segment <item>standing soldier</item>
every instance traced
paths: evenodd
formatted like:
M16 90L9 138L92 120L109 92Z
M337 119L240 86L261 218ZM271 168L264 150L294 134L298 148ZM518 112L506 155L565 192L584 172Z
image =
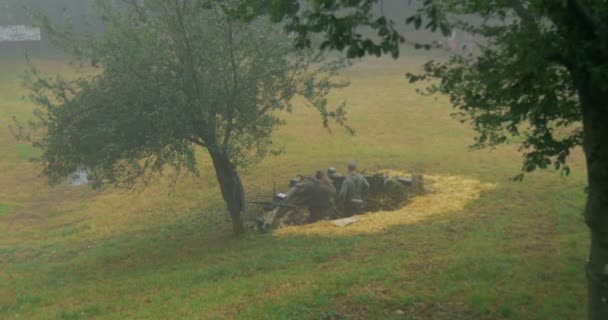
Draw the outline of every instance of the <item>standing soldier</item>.
M353 160L348 163L348 174L345 178L340 191L340 197L343 202L344 212L347 217L357 214L362 209L365 195L366 195L369 189L369 184L362 174L358 174L356 164Z

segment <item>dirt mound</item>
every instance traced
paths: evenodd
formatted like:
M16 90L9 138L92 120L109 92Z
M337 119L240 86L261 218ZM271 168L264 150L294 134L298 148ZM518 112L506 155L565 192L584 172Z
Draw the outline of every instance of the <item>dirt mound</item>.
M279 236L298 235L348 235L380 232L391 226L405 224L412 224L437 215L455 212L461 210L469 203L479 198L482 192L495 188L495 184L484 183L475 179L459 176L424 175L426 193L412 198L406 205L391 211L386 210L357 215L358 221L345 227L338 227L330 221L321 221L311 224L286 227L275 231L275 235ZM402 173L391 171L390 175L405 175Z
M413 198L424 193L424 185L422 175L414 175L410 178L405 178L410 175L398 174L391 175L387 172L379 172L365 177L370 185L369 192L366 198L366 203L362 212L392 211L402 207Z

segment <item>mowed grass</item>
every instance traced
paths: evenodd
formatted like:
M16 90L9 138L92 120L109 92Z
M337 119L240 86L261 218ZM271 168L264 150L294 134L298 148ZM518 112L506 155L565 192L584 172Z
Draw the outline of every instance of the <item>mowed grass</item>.
M39 175L39 167L28 160L38 152L14 140L7 127L13 114L26 119L32 106L20 98L27 93L21 88L19 76L25 65L15 61L0 61L0 319L582 319L585 314L585 281L583 272L589 238L581 216L584 205L584 164L579 151L572 158L573 172L568 178L550 171L533 173L520 183L508 179L518 173L521 158L516 145L474 152L467 149L474 136L469 127L450 118L451 109L445 97L421 97L406 82L404 72L416 70L419 59L392 61L369 59L345 72L353 86L332 96L335 103L348 100L351 124L359 133L352 138L336 127L330 135L312 110L300 109L288 116L288 124L276 134L276 143L285 146L286 151L242 172L249 200L264 199L270 195L275 181L281 189L293 175L331 166L342 168L348 159L357 159L363 169L371 170L384 168L433 174L468 176L498 186L461 210L409 225L396 226L377 234L345 236L277 236L251 233L241 239L233 237L208 159L201 151L201 178L184 177L171 192L166 176L144 191L131 193L111 188L99 191L65 185L50 189ZM59 61L35 61L46 72L68 72Z

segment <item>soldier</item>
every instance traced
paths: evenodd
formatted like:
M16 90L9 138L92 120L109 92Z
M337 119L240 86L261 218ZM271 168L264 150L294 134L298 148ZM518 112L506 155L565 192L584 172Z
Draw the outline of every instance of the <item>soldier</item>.
M269 229L280 228L289 225L295 225L313 222L333 216L335 213L334 199L337 191L323 171L317 171L314 177L307 178L303 178L298 182L292 185L290 189L286 194L283 203L264 215L261 219L257 220L259 230L264 233L269 231Z
M327 174L329 178L333 179L335 177L342 177L337 171L335 167L329 167L327 170Z
M369 184L363 175L358 173L356 164L353 160L348 163L348 174L345 178L340 191L340 197L343 202L344 213L348 217L352 216L360 212L364 203L364 199L369 189Z
M313 222L333 216L335 212L334 199L336 194L336 190L332 183L331 179L326 175L324 171L320 170L316 172L314 181L308 185L308 190L310 198L308 202L308 207L310 214L308 222Z

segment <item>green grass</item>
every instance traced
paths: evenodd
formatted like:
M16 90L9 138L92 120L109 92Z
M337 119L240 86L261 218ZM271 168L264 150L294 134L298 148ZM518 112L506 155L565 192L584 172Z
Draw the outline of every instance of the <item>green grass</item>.
M11 209L9 205L2 203L0 203L0 216L4 215L10 212L10 208Z
M0 319L552 319L582 319L585 315L585 281L583 272L588 242L582 216L585 183L584 164L579 150L572 158L573 174L565 179L552 171L532 173L521 184L508 180L518 172L521 158L515 144L488 151L467 151L473 136L471 129L448 117L451 109L445 98L436 99L416 95L402 75L415 67L407 61L370 60L347 72L353 86L333 96L335 103L346 98L350 107L350 122L359 132L353 138L336 129L329 135L311 110L301 109L288 117L288 125L277 133L277 142L286 146L286 154L268 159L242 173L249 198L266 197L272 190L274 180L281 188L292 175L330 166L341 166L353 157L366 169L392 168L404 171L468 176L498 184L464 209L413 224L398 226L376 234L338 237L257 235L253 232L241 239L233 238L208 160L201 151L201 178L184 177L171 194L165 178L140 194L111 189L96 191L63 185L50 190L39 176L37 164L27 161L36 152L14 140L6 126L0 126L0 203L0 273ZM19 63L0 62L0 100L0 120L7 124L12 114L27 115L32 106L18 97L25 95L19 84ZM44 70L66 72L63 66L54 61L38 61Z
M34 150L31 145L27 144L18 144L15 146L17 150L18 158L22 160L28 160L32 158Z

